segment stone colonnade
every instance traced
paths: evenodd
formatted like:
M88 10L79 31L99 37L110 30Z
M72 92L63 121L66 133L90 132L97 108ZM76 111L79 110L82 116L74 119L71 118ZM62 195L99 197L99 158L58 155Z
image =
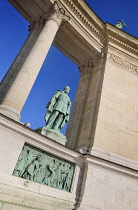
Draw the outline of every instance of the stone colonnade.
M0 113L1 113L19 122L20 120L20 112L27 98L52 43L59 28L63 22L69 20L68 13L72 18L66 26L61 28L56 38L55 42L59 49L71 58L73 54L73 59L78 64L80 72L80 80L74 103L72 112L66 134L67 140L66 146L74 150L79 151L84 154L91 154L109 159L112 153L137 161L138 160L137 151L137 141L138 137L137 126L138 125L137 110L138 105L137 100L137 96L138 84L137 80L138 72L138 61L137 57L138 47L137 39L127 34L108 23L104 24L96 19L95 15L91 13L91 18L97 22L97 27L92 25L92 21L86 21L85 17L87 10L82 9L82 13L84 17L80 15L80 11L77 13L73 5L78 4L80 7L85 5L85 3L74 0L74 4L66 6L59 1L63 8L56 3L53 6L51 11L46 15L36 21L31 27L31 32L27 40L7 73L0 86ZM84 33L84 27L86 27L88 33ZM80 19L81 27L76 20ZM72 40L72 46L68 48ZM65 53L65 47L69 53ZM67 42L70 35L72 37ZM63 36L62 42L60 35ZM70 30L69 36L67 34ZM91 37L87 36L89 34Z
M29 28L31 32L28 37L22 48L17 56L3 80L0 86L0 112L16 121L20 122L20 113L24 105L44 61L54 39L59 28L62 24L70 19L63 8L60 8L56 1L53 6L48 13L43 15L43 17L39 17ZM100 88L102 82L103 64L105 58L102 51L101 55L99 55L94 59L88 61L84 64L79 67L80 75L80 79L71 116L66 135L68 140L67 145L69 148L76 149L81 152L84 153L92 149L91 148L96 123L96 118L99 100Z
M1 94L1 98L0 113L1 113L17 121L20 121L20 113L27 98L36 79L42 65L48 52L58 30L60 26L63 22L68 20L69 18L65 13L64 9L59 8L58 4L55 2L52 9L49 13L48 17L43 17L37 20L33 27L31 27L32 30L27 40L16 58L13 63L1 84L1 88L0 92ZM10 84L8 85L9 80ZM6 89L7 86L7 91Z

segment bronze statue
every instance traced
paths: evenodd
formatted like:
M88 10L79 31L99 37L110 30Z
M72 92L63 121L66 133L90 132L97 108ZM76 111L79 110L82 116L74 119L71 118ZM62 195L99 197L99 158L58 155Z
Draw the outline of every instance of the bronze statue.
M49 102L46 107L47 109L46 116L45 114L46 128L48 129L52 129L58 131L62 130L61 129L65 124L65 123L69 121L69 115L70 111L71 101L68 95L70 88L69 86L65 86L64 89L64 91L60 90L57 90Z
M118 20L117 24L115 26L120 29L124 28L123 27L123 26L127 27L127 26L123 20Z

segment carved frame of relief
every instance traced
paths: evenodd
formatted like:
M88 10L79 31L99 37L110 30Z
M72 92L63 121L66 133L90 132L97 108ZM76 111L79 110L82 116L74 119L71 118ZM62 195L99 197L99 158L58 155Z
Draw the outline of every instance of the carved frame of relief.
M25 144L21 152L17 162L14 170L13 175L21 178L36 182L40 184L43 184L47 186L59 189L65 191L70 192L71 190L72 183L75 169L75 164L68 161L60 158L41 150L27 144Z

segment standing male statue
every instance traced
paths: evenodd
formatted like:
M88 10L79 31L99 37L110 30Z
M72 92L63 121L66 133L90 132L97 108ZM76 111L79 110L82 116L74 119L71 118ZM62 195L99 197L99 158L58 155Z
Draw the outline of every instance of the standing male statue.
M45 116L46 126L47 129L52 129L56 131L60 131L61 129L65 124L65 123L69 121L69 115L70 111L71 101L68 95L70 88L69 86L65 86L64 89L64 91L58 89L52 97L48 104L46 105L47 111Z

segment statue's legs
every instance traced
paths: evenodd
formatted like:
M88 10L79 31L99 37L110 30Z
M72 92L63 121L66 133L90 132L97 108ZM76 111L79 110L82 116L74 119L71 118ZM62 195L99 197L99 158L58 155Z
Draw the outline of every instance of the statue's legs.
M58 115L59 115L59 111L54 110L50 117L49 118L47 123L46 128L51 129L53 129L53 127L55 123L56 122L54 122Z
M56 119L53 126L53 129L56 130L60 131L60 129L61 131L60 126L63 120L63 115L64 117L63 113L59 113L59 114Z

